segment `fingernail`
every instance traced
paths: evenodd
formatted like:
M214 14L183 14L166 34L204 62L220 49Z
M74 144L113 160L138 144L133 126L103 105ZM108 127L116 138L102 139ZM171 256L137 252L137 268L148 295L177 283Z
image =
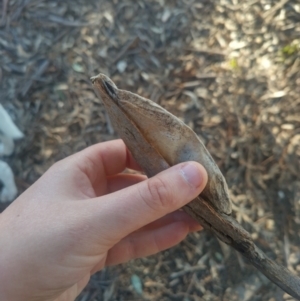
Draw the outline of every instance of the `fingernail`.
M187 163L182 167L181 172L185 180L192 186L196 188L197 188L202 184L203 180L203 176L200 169L199 168L196 164L191 163Z

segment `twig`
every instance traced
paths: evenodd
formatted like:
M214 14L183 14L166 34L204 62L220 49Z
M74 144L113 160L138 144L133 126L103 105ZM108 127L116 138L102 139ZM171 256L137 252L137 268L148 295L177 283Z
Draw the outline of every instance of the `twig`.
M18 5L17 5L15 10L11 12L10 16L10 20L13 20L14 21L18 19L21 14L23 10L31 1L32 0L24 0Z
M269 258L267 256L264 252L257 247L248 232L230 216L218 212L208 203L200 197L186 205L183 209L194 218L205 228L211 231L220 239L227 244L231 246L239 252L246 258L260 271L273 282L295 298L300 299L300 278L293 274L286 268L278 264Z
M23 86L21 90L22 97L23 96L25 96L27 92L28 92L34 81L35 80L37 80L45 71L48 68L49 64L49 60L44 60L37 70L34 73L30 78Z
M4 25L6 17L7 10L8 0L3 0L2 7L2 16L0 22L0 26Z
M116 57L114 58L113 63L117 62L127 51L135 45L136 45L139 39L138 37L137 37L133 39L124 45L123 47Z
M189 51L201 53L205 53L211 55L225 56L226 54L223 52L217 49L213 49L199 48L184 48Z
M198 265L190 267L186 269L182 270L178 272L175 272L170 275L171 279L177 278L182 276L188 273L190 273L201 270L205 270L207 267L205 265L201 264L202 265Z
M279 2L269 10L267 11L263 14L263 18L264 18L266 23L270 23L272 20L274 15L277 11L278 10L282 8L285 4L289 2L289 0L282 0Z
M60 24L65 26L76 27L82 27L95 25L95 23L87 23L83 22L75 21L68 20L56 15L49 15L48 20L52 22Z

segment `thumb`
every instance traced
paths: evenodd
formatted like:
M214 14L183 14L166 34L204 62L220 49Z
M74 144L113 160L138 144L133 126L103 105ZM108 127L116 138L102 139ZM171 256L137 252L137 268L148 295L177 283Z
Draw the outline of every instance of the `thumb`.
M172 167L164 171L149 179L111 194L95 199L90 203L92 207L89 211L92 215L93 222L93 226L98 233L101 232L102 236L113 242L118 241L129 234L154 221L180 208L198 196L204 188L207 182L207 174L203 166L195 162L185 162Z

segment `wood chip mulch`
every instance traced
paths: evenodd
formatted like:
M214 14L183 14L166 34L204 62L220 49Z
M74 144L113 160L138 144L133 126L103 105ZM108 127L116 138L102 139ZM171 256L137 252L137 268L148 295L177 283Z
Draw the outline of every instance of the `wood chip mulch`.
M4 159L12 166L20 193L32 184L55 162L92 144L118 138L99 99L95 96L89 78L100 72L109 75L119 87L152 99L184 120L202 139L220 167L228 183L237 220L251 233L260 247L270 256L286 266L296 274L300 274L300 23L300 5L298 0L215 0L144 0L134 1L76 0L70 1L46 0L3 0L0 17L0 101L27 137L18 143L14 155ZM186 301L243 300L292 300L252 267L238 254L206 232L190 234L186 240L176 247L151 257L135 260L124 265L105 269L94 276L76 301L117 300L182 300ZM9 204L0 204L2 210Z

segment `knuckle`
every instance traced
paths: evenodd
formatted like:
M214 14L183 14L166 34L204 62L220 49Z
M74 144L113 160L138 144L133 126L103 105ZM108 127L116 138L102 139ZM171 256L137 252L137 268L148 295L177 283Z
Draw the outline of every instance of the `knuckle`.
M172 206L173 197L171 189L170 189L164 181L159 178L153 178L148 181L147 184L148 197L144 199L148 206L155 210L159 208L168 208Z
M128 260L131 260L136 258L139 257L138 254L138 250L137 245L134 239L133 238L129 238L127 242L127 249L126 247L127 256Z

